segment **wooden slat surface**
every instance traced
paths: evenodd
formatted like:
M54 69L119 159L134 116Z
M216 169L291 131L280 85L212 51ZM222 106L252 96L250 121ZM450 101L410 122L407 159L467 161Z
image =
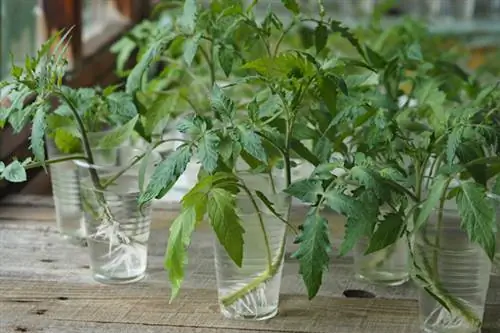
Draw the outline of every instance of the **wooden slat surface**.
M194 234L185 283L179 297L169 304L170 290L162 264L169 223L176 214L174 205L163 205L155 210L149 248L148 276L139 283L123 286L106 286L91 280L87 249L70 244L61 239L55 228L53 205L51 197L7 197L0 204L0 332L88 333L169 332L236 332L393 333L418 333L418 309L416 288L410 283L400 287L390 288L365 284L352 279L352 258L332 258L330 267L318 297L311 302L307 300L303 284L298 274L298 262L289 257L296 245L288 243L281 289L280 315L264 322L224 320L220 314L216 299L215 271L212 252L213 236L208 228L202 228ZM500 333L500 280L492 277L483 333ZM377 297L369 299L345 298L343 292L349 289L361 289L372 293ZM337 238L342 234L343 222L337 215L329 218L333 236ZM303 212L299 207L292 215L299 221ZM339 241L334 241L334 246L338 247Z

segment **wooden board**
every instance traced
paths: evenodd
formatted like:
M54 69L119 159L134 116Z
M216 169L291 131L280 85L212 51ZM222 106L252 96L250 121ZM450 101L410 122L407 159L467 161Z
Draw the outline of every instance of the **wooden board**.
M97 283L90 276L87 248L70 244L61 238L55 227L52 198L24 197L10 197L0 203L0 332L92 333L107 332L180 332L310 332L353 333L418 333L418 319L417 289L410 283L393 289L359 282L353 278L352 257L339 258L332 255L330 268L317 298L308 302L298 270L298 262L290 257L296 246L290 240L288 244L281 289L280 314L273 319L263 322L224 320L220 314L217 303L215 272L213 257L213 234L205 227L195 233L191 248L186 280L179 297L169 304L170 292L163 265L163 259L168 231L168 224L176 215L175 208L156 209L150 239L147 277L139 283L122 286L108 286ZM500 279L492 278L483 332L500 333ZM347 298L342 294L349 289L364 290L374 294L375 298ZM329 218L332 234L342 235L343 220L333 214ZM299 208L293 215L298 223L301 214ZM334 246L338 247L339 241L334 240Z

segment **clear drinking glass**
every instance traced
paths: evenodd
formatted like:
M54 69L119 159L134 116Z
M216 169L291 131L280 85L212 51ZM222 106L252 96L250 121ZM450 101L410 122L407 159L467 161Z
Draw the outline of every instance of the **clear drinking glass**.
M90 264L95 281L110 284L132 283L140 280L145 276L152 209L150 204L140 207L138 203L139 192L138 165L123 173L124 167L129 166L135 158L141 154L138 150L122 147L121 148L107 151L98 151L94 155L98 157L93 165L80 161L74 162L78 167L81 179L81 196L85 219L85 226L90 256ZM99 178L101 188L96 186L95 175Z
M80 181L77 168L73 161L69 161L49 165L49 169L55 208L57 228L63 237L73 243L80 244L85 244L85 233L84 222L80 198ZM52 140L47 139L47 151L49 159L67 157L72 155L61 153L57 148Z
M254 203L246 193L240 193L236 199L238 214L242 221L242 225L245 230L244 235L243 263L241 267L237 266L227 254L226 250L215 239L215 262L219 301L222 314L227 318L236 319L243 319L264 320L275 316L278 312L279 297L285 248L286 224L279 219L254 195ZM284 219L288 219L290 204L290 198L281 192L284 187L284 177L278 173L272 178L267 174L259 174L239 173L239 175L253 194L258 189L274 204L275 209ZM254 204L256 204L261 214L257 214Z
M361 239L354 247L354 265L355 275L358 279L372 283L390 286L396 286L401 285L409 280L410 258L408 243L406 237L402 237L394 243L383 249L376 252L365 255L366 250L368 247L369 240L366 238Z
M450 306L451 313L427 291L422 288L419 293L420 319L420 324L423 331L430 333L456 332L463 333L474 333L478 332L482 323L490 275L491 262L482 248L469 240L468 236L460 227L461 222L457 210L443 210L441 222L438 222L439 211L436 210L425 225L415 235L413 249L419 276L428 281L433 281L432 285L420 279L424 287L445 299Z

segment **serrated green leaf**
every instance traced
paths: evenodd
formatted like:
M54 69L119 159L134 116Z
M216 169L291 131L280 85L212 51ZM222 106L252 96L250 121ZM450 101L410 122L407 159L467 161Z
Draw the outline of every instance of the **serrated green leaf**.
M126 86L126 93L134 95L138 91L142 90L144 77L157 57L161 54L166 47L168 43L173 37L169 35L167 36L163 36L158 40L151 44L147 50L143 55L140 60L130 73L127 79Z
M489 258L493 260L496 251L495 246L496 246L495 233L496 228L495 223L495 210L490 200L487 198L485 189L479 185L473 182L462 182L460 187L461 191L458 193L457 198L458 211L462 220L461 225L462 229L466 231L471 241L480 245L485 251L488 254Z
M419 230L427 220L433 211L437 208L441 198L444 194L447 189L450 180L446 177L438 175L434 180L428 192L428 196L424 202L418 214L414 223L413 233Z
M330 25L332 32L337 33L335 32L340 33L340 35L346 39L351 43L362 57L365 57L365 53L361 47L361 46L357 37L346 27L344 27L340 21L332 21Z
M311 300L317 293L322 283L322 279L323 273L327 270L329 262L329 254L331 251L331 244L329 234L328 223L326 219L320 216L313 211L308 214L303 225L302 234L296 240L299 244L299 248L293 255L294 258L298 259L300 264L299 273L301 274L308 291L308 296Z
M319 78L319 84L320 92L321 96L332 116L337 116L337 81L330 76L326 75Z
M0 161L0 176L5 169L5 165L4 162Z
M389 200L390 193L380 177L377 173L367 167L363 167L358 165L351 168L350 173L353 178L359 182L359 184L373 191L374 194L379 198L383 200Z
M127 122L134 118L138 113L138 111L134 102L131 95L127 94L123 92L115 92L107 95L106 101L108 105L108 109L110 113L109 117L119 124Z
M329 199L331 204L337 202L333 207L337 207L337 211L347 217L345 228L345 234L340 249L340 255L343 256L347 254L355 246L358 241L364 237L370 239L374 228L378 221L379 209L379 204L375 194L371 191L364 190L356 199L351 198L349 202L344 202L347 198L342 194L339 198L339 193L335 191L328 195L337 197L336 200Z
M401 236L402 229L405 221L401 215L393 213L385 215L384 220L380 221L379 224L371 238L367 249L366 250L365 254L369 254L383 249L395 243Z
M451 165L454 161L457 149L460 145L464 131L463 127L458 126L458 127L453 128L452 132L449 134L447 142L446 152L448 164Z
M33 119L32 125L31 138L31 149L36 159L37 160L43 163L44 168L45 166L45 137L46 123L45 119L47 110L44 106L40 106L37 110Z
M409 46L409 47L407 51L407 57L412 60L421 61L423 61L423 57L421 48L420 44L416 42Z
M169 275L172 293L170 299L171 302L178 294L184 278L184 268L187 262L187 248L190 244L192 232L194 232L197 221L195 207L187 207L181 211L180 215L173 221L169 231L169 239L168 239L164 265Z
M28 106L25 108L14 109L14 102L11 107L12 111L9 115L9 122L13 129L14 133L20 133L28 124L33 114L36 110L36 108L33 104Z
M267 155L261 140L259 136L253 131L244 127L240 126L238 129L240 136L240 142L243 149L249 154L258 160L262 162L267 162Z
M244 230L242 226L242 222L236 212L235 201L233 194L222 188L215 188L210 191L208 202L208 214L210 221L219 241L235 264L239 267L241 267L243 258L243 247L244 243L243 238Z
M177 181L179 177L183 174L192 156L190 148L187 145L176 150L167 156L155 169L150 179L146 190L141 195L138 201L141 206L155 198L159 199L159 195L165 195Z
M381 54L380 54L368 46L365 45L365 57L367 60L368 64L374 68L376 68L381 69L385 67L387 63Z
M184 44L183 57L188 67L190 67L193 61L198 49L201 37L201 34L197 34L192 37L186 40Z
M134 128L138 120L139 115L137 115L125 124L121 126L116 127L110 131L105 134L98 142L98 147L102 149L111 149L115 148L119 146L132 136L133 132L134 132Z
M215 83L212 90L211 101L211 107L212 111L219 115L224 119L232 119L235 112L235 105L233 101L229 97L225 95L221 88Z
M258 112L259 117L271 117L282 108L282 103L280 97L277 95L271 95L266 101L261 104L259 109Z
M281 0L282 4L290 11L296 15L298 15L300 12L300 8L298 3L297 0Z
M310 163L314 166L316 166L320 164L320 162L316 156L306 147L299 141L295 139L292 139L291 143L291 147L294 152L298 154L301 158L305 159L306 161Z
M64 128L57 128L53 134L54 142L58 150L64 153L69 154L78 152L82 152L81 140L73 133L68 131Z
M198 146L198 157L201 162L203 167L207 172L211 173L217 168L219 153L219 147L220 139L215 133L211 132L207 132L200 140Z
M179 25L182 32L188 34L192 34L195 30L196 26L197 12L198 11L197 6L197 0L185 0L183 9L183 13L179 20Z
M235 54L235 51L232 45L228 44L220 44L218 48L218 57L219 63L226 77L230 77L229 76L232 71Z
M158 94L158 95L149 108L143 118L143 123L145 132L151 135L156 134L160 134L164 131L171 114L174 113L177 108L179 100L179 94Z
M314 146L313 153L318 157L320 161L324 162L328 162L331 156L332 148L333 146L326 137L323 136L318 139Z
M318 200L318 196L323 194L324 191L322 185L321 181L314 179L304 179L294 182L286 189L285 188L285 192L292 196L300 200L305 203L314 203Z
M16 160L11 163L5 167L2 173L2 177L6 180L13 183L18 183L23 182L27 180L27 174L22 164L17 160Z
M132 54L137 47L137 44L132 40L126 36L121 39L110 48L110 51L117 54L116 59L116 69L119 75L125 75L125 67Z
M315 32L315 41L316 53L320 53L325 47L327 43L328 39L328 29L325 25L321 24L320 24L316 27Z

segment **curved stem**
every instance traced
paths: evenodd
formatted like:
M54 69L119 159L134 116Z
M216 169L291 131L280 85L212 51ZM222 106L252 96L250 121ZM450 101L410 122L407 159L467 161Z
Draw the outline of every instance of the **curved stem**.
M87 161L89 165L94 165L94 161L92 152L90 146L89 141L85 127L82 119L78 113L78 111L72 101L62 92L58 91L57 93L65 102L68 106L74 117L79 129L80 133L82 137L83 146ZM100 179L97 173L94 168L89 168L90 175L93 183L96 189L101 189Z
M30 163L28 164L24 167L26 170L36 168L45 165L55 164L67 161L76 160L86 160L86 156L82 155L73 155L71 156L67 156L44 161L43 163L41 162Z
M247 194L258 216L260 228L261 228L263 234L268 264L268 270L270 270L272 265L272 256L269 241L264 223L261 212L260 211L256 201L251 192L245 184L241 178L240 177L241 186L240 186Z
M128 170L136 164L146 156L147 152L145 152L135 156L130 163L118 172L112 177L102 184L102 188L104 189L111 184L116 180ZM182 139L166 139L157 142L154 144L152 149L154 149L160 145L164 143L171 142L178 142L189 143L190 141Z
M279 51L279 48L285 37L288 32L295 26L296 22L292 22L282 33L279 38L275 46L274 50L272 54L273 57L276 57Z
M215 75L215 70L213 62L211 61L209 56L207 52L204 48L200 46L199 48L201 51L201 53L206 62L209 67L210 73L211 87L212 87L216 80Z
M255 199L250 191L241 178L239 178L241 188L246 192L250 199L252 204L258 215L259 223L263 233L268 263L267 269L249 283L238 290L222 298L221 301L224 306L229 306L247 294L255 289L261 284L272 278L277 272L281 264L285 245L285 237L283 240L276 258L273 261L269 241L262 216Z

